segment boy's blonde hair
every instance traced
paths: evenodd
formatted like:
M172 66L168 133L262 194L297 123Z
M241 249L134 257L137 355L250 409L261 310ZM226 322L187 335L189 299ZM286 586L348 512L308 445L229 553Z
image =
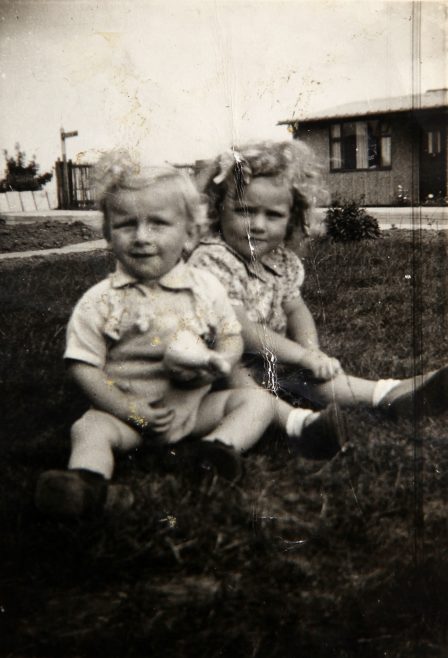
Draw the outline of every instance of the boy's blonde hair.
M296 140L283 142L267 141L251 143L226 151L215 159L205 178L204 191L209 200L209 212L213 230L219 230L220 218L227 193L232 186L236 188L238 196L242 195L245 187L256 177L271 177L279 180L279 184L286 184L292 195L292 206L286 237L290 239L297 230L308 236L313 226L313 209L317 203L325 203L329 198L320 173L320 167L313 152L302 142Z
M166 180L174 181L184 202L186 215L188 222L188 234L198 240L206 231L208 227L205 206L197 189L189 176L181 170L170 165L160 166L143 167L133 160L127 151L113 151L103 155L95 166L94 171L94 181L96 202L103 214L103 234L106 239L110 240L109 206L119 190L140 190L149 187L155 183Z

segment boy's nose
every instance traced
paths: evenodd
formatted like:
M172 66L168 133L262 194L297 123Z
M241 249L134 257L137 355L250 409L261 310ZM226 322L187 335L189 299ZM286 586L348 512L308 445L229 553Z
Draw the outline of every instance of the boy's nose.
M144 223L139 223L136 230L135 237L136 241L140 242L144 242L152 240L152 233L151 228L148 224Z

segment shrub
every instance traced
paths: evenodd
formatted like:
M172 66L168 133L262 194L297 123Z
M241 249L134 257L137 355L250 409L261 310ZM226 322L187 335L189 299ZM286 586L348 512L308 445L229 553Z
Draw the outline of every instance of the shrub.
M436 195L429 193L423 201L421 205L428 206L432 206L436 207L439 206L448 206L448 196L443 196L440 192Z
M333 240L346 242L377 238L380 234L380 230L378 222L374 216L368 214L356 201L343 201L333 203L326 213L325 222L327 233Z
M5 171L6 177L0 181L0 192L13 191L32 191L39 190L52 179L52 173L48 172L39 176L39 165L35 162L34 157L26 166L26 154L20 149L20 145L16 144L15 149L16 153L15 156L9 156L7 151L3 150L6 163L6 167Z

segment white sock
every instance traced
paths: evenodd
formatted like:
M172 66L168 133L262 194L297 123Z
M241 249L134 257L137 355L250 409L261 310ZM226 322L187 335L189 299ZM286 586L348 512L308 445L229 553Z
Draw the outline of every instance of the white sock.
M310 416L319 416L319 412L314 412L309 409L296 408L291 411L287 419L286 428L287 435L292 438L301 436L305 423L306 419L310 418Z
M389 379L381 379L377 381L374 389L372 397L372 403L373 407L377 407L389 392L401 383L401 380Z

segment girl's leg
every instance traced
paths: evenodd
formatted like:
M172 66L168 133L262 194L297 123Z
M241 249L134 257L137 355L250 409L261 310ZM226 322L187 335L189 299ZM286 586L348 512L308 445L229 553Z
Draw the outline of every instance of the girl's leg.
M332 402L336 402L342 406L353 407L360 405L369 406L373 406L374 393L379 381L365 379L344 374L339 374L331 380L322 383L310 382L302 382L299 387L301 394L310 400L324 406Z
M321 383L304 383L298 384L300 394L317 403L325 405L334 400L342 406L354 407L360 405L368 406L379 409L392 418L407 417L435 416L448 411L448 365L437 370L420 375L399 380L393 379L382 379L374 381L342 374L327 382Z
M341 446L347 439L346 421L340 409L335 404L330 404L327 409L321 412L314 412L307 408L296 408L279 398L271 396L271 402L273 406L273 419L275 424L292 440L291 447L306 456L320 459L329 458L338 452ZM232 374L232 384L238 384L246 389L265 390L258 384L249 368L241 366ZM323 395L320 404L327 407L328 403ZM366 386L365 396L370 392L370 386ZM371 384L365 380L358 380L362 383ZM330 403L334 398L329 398ZM376 382L372 382L375 388Z
M195 429L195 434L206 442L213 442L218 440L240 452L250 449L261 437L267 428L275 421L286 431L292 442L291 447L298 453L313 459L330 459L339 451L346 438L345 421L337 405L330 405L325 411L316 413L308 409L296 409L260 389L237 389L208 395L201 405L198 416L200 420ZM227 469L232 473L232 465Z
M220 392L212 393L203 400L199 409L194 435L205 441L213 441L218 440L232 447L239 452L247 450L257 442L275 418L275 398L261 389L234 389Z
M256 380L250 369L241 365L236 367L232 375L229 383L232 388L238 388L262 391L267 392ZM271 403L273 406L273 422L284 431L287 432L287 423L290 413L295 409L285 401L271 395ZM313 414L309 409L304 410L303 418L305 419L308 414Z
M302 370L296 378L293 371L288 369L288 375L284 378L280 378L280 385L284 390L301 396L322 406L335 402L343 406L353 407L359 405L372 406L374 393L379 381L365 379L344 374L338 375L331 380L319 383L314 381L304 381ZM231 387L256 388L262 388L257 382L253 372L247 367L241 366L234 370L230 383ZM280 413L280 422L281 428L285 426L282 420L290 411L290 406L283 402L283 408L279 407Z
M101 474L104 478L109 480L112 476L114 465L113 450L127 451L139 446L141 442L141 435L134 429L108 413L96 410L88 410L72 427L71 434L72 448L68 469L81 469Z

